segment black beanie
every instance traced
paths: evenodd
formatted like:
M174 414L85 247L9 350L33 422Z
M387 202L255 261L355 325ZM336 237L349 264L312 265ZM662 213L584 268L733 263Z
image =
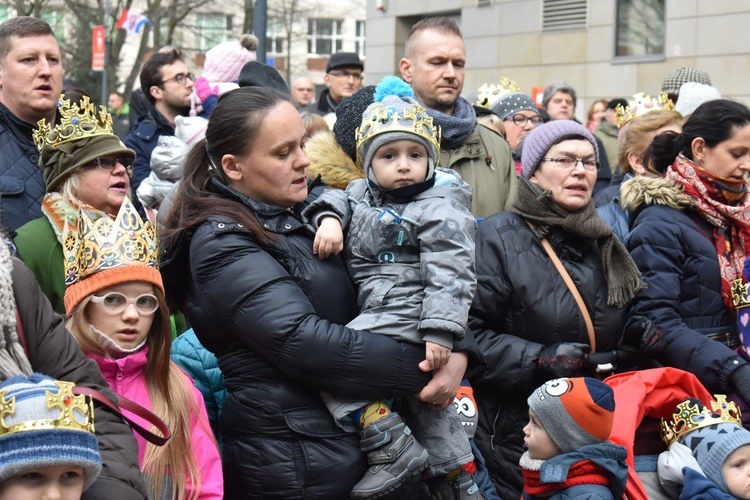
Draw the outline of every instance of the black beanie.
M262 87L274 89L286 94L290 94L289 88L281 76L276 69L272 67L257 61L252 61L247 63L243 66L239 76L238 83L239 87Z
M362 124L362 116L365 111L374 101L375 86L367 86L362 88L351 96L343 99L336 109L336 121L333 128L333 132L337 142L351 159L356 162L356 139L355 135L356 129Z

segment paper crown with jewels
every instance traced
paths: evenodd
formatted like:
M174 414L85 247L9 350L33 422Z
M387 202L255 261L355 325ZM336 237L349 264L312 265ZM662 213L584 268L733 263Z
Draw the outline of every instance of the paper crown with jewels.
M475 105L485 108L489 108L498 100L508 94L522 91L516 82L507 77L503 76L500 80L499 84L483 84L478 90L478 96Z
M94 409L92 400L83 395L75 395L73 391L74 383L56 380L54 384L58 389L57 395L50 391L46 391L46 408L51 411L59 409L59 417L51 419L24 420L14 424L7 424L7 417L16 415L17 409L16 396L7 397L8 389L0 390L0 437L6 436L21 432L43 430L70 430L94 433Z
M617 124L618 128L621 128L636 116L640 116L654 110L674 110L674 102L668 97L666 93L661 93L655 98L648 96L641 92L633 95L631 100L628 101L628 106L624 109L620 104L615 108Z
M676 440L698 429L713 425L730 423L742 426L741 418L741 412L734 402L728 401L725 395L714 395L715 399L710 402L711 410L707 407L701 408L699 403L689 400L684 401L678 405L670 421L661 418L661 435L664 442L669 446Z
M748 297L748 285L743 278L739 278L733 281L731 288L732 302L734 309L744 308L750 306L750 297Z
M143 221L130 201L126 197L115 219L104 216L93 222L82 210L79 214L78 225L74 228L69 228L66 223L62 244L64 257L65 279L66 286L65 301L66 311L70 314L83 298L106 287L125 282L144 281L156 285L164 292L163 284L158 269L158 246L155 228L150 221Z
M105 106L99 106L98 113L95 104L91 102L89 96L83 96L80 102L71 104L69 99L61 98L57 104L59 117L53 129L44 118L37 123L38 127L33 133L33 139L40 152L46 144L55 147L63 143L89 137L113 133L112 119Z

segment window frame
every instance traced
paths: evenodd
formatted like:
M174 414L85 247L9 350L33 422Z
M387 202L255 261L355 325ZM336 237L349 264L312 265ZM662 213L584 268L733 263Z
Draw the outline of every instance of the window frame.
M658 62L666 60L667 21L666 8L666 0L653 0L660 2L663 10L662 27L662 48L661 53L649 54L640 54L618 55L619 40L621 31L621 25L620 18L621 14L620 7L627 2L646 2L649 0L615 0L615 7L614 33L612 62L615 64L619 63L626 64L637 62Z
M200 12L196 13L194 29L195 35L195 46L198 51L205 52L219 44L234 39L231 27L233 24L233 15L220 12ZM220 27L216 27L205 24L211 18L221 20Z
M344 38L343 31L343 19L339 18L314 18L310 17L308 21L307 46L308 55L327 56L343 50L343 42ZM331 22L331 34L319 34L319 21L327 22ZM321 42L330 43L330 51L320 51L318 47Z

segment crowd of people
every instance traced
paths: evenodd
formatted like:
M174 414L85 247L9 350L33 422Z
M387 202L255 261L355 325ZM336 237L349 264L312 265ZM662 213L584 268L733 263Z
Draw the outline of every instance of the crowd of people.
M165 46L147 59L131 102L113 92L106 108L74 89L65 90L59 44L46 21L21 16L0 24L0 327L0 498L219 499L343 499L750 498L750 437L741 414L750 407L750 195L750 108L723 97L703 70L683 67L666 76L659 94L594 100L583 125L575 120L576 90L562 80L549 84L539 105L507 76L476 89L474 103L463 96L466 53L462 32L448 17L427 18L413 24L396 74L363 88L364 64L355 53L337 52L328 60L322 94L306 76L287 84L275 69L256 61L257 38L248 34L208 50L200 78L191 73L179 49Z

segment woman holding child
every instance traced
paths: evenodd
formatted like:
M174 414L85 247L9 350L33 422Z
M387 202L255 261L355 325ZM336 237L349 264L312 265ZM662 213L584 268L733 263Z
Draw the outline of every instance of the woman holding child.
M480 415L476 441L485 459L494 483L503 498L519 498L523 484L519 463L523 450L524 426L529 420L526 399L537 386L550 379L594 375L594 367L586 362L589 351L606 352L617 348L625 331L627 340L639 349L647 340L658 341L658 333L641 319L626 323L626 306L643 286L640 274L626 250L596 213L591 197L600 164L596 140L586 128L570 120L555 120L532 130L524 143L518 197L511 211L497 214L479 224L476 241L477 292L470 313L469 326L487 360L487 370L472 379ZM582 303L580 308L574 295L579 293ZM563 271L572 282L566 284ZM559 258L560 268L553 261Z
M277 498L344 499L368 469L356 432L339 428L322 402L320 391L342 396L377 399L414 394L440 408L450 404L468 360L464 353L453 353L447 365L430 376L417 368L425 355L423 346L412 345L387 337L343 327L357 315L356 294L342 260L336 255L321 260L313 251L314 230L299 216L308 199L307 159L302 149L305 129L289 97L270 89L248 87L225 93L210 117L205 140L192 149L185 164L185 174L162 242L165 250L163 268L169 293L185 310L202 344L217 355L229 394L221 415L226 494L228 498ZM402 498L419 498L419 493L406 491L413 483L401 488Z

